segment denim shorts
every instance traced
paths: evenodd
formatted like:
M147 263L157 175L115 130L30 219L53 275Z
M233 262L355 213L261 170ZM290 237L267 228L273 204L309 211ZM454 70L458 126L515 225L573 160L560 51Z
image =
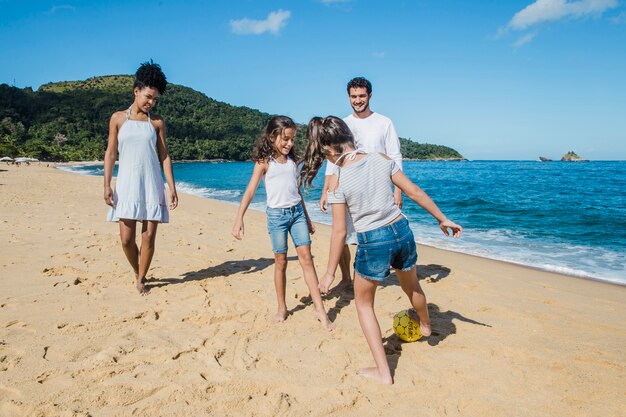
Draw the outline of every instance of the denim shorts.
M268 230L272 245L273 252L278 254L287 253L288 243L288 234L290 234L295 247L310 245L311 241L306 216L301 202L294 206L287 208L272 208L268 207L266 211L268 223Z
M390 267L404 271L412 270L417 262L416 244L407 219L403 218L388 225L367 232L357 233L358 245L354 265L355 272L367 280L382 281L389 276Z

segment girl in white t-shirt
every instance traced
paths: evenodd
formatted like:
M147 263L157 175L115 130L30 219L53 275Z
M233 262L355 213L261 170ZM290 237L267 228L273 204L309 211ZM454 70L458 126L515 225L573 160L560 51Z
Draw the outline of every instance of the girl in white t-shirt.
M308 144L300 176L300 184L309 187L325 158L339 167L338 183L328 190L328 202L332 208L332 233L327 271L320 284L320 291L327 292L333 280L343 249L346 233L346 211L350 212L357 235L358 244L354 265L355 274L354 287L355 303L361 327L377 367L361 369L359 373L364 376L373 378L390 385L393 381L382 342L380 327L374 311L374 300L377 286L388 277L390 267L394 268L402 289L406 293L413 308L410 313L419 321L422 334L427 337L432 333L425 295L417 279L416 268L417 255L414 237L407 220L394 202L393 185L397 186L409 197L435 218L444 234L449 235L451 230L455 238L461 235L462 227L447 219L425 192L407 178L392 159L381 153L368 154L357 149L351 131L342 119L332 116L324 118L314 117L308 125Z
M264 179L267 196L267 210L268 228L275 260L274 271L274 281L277 297L278 309L273 321L283 322L288 314L285 297L286 288L287 246L288 235L290 234L297 253L299 262L315 308L314 314L326 329L333 330L334 326L328 318L320 295L319 284L311 253L311 241L310 236L315 230L306 210L297 182L297 159L294 148L297 125L287 116L274 116L268 123L264 129L253 152L252 159L255 163L252 175L242 198L231 234L240 241L244 235L244 226L243 217L253 198L261 180Z

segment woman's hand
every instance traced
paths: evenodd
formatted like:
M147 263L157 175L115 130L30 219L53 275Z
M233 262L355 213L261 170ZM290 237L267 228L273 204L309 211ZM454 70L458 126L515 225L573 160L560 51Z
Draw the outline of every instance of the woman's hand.
M114 207L113 194L113 192L110 186L104 188L104 198L105 204L110 205L108 206Z
M171 192L170 195L170 201L169 208L170 210L174 210L178 205L178 197L176 192Z

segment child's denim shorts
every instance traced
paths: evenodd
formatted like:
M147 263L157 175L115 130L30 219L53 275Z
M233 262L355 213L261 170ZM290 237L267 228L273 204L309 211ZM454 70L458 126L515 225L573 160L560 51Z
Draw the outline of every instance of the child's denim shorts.
M413 269L417 262L416 244L407 219L403 218L388 225L367 232L357 233L358 244L354 266L355 272L367 280L382 281L389 276L390 266L397 270L407 271Z
M310 245L311 241L306 216L301 202L294 206L287 208L267 208L266 211L268 223L268 230L272 244L272 248L273 252L278 254L287 253L288 244L287 242L288 234L290 234L295 247Z

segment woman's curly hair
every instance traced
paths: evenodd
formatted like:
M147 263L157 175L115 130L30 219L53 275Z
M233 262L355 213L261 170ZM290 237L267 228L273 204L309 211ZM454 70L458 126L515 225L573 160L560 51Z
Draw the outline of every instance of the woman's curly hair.
M150 60L151 61L142 63L135 73L135 77L134 88L138 88L141 89L147 87L155 88L159 91L159 95L165 92L167 85L167 79L159 65Z
M297 126L293 120L286 116L274 116L269 121L263 130L252 153L251 161L260 162L267 162L275 155L275 138L279 135L286 129L291 128L295 130ZM294 162L298 163L298 157L295 151L295 143L288 155Z

